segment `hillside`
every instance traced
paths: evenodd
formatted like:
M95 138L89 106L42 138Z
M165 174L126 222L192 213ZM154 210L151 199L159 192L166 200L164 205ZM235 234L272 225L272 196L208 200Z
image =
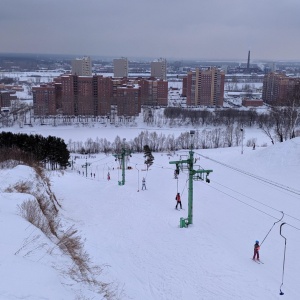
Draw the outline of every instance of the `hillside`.
M74 224L83 240L93 263L104 267L100 278L119 285L118 294L120 299L179 299L204 300L225 299L279 299L280 286L286 299L297 299L299 292L298 280L300 265L298 258L300 247L299 233L300 227L299 204L300 192L297 184L300 173L300 138L264 148L246 148L242 156L239 148L195 150L196 165L213 170L209 177L212 182L194 181L193 224L186 228L179 228L179 217L187 217L188 209L187 170L180 172L178 181L173 178L174 168L169 162L173 160L185 159L189 151L179 151L171 156L154 152L155 161L150 170L146 171L142 154L133 154L128 164L133 168L126 171L126 182L124 186L117 185L122 174L113 156L98 155L93 157L82 157L77 159L73 170L49 173L51 188L61 206L59 213L64 227ZM1 286L0 293L4 299L27 297L31 299L74 299L74 289L85 299L93 299L94 295L86 287L72 283L62 275L57 266L58 262L65 264L65 257L47 251L48 247L38 247L49 242L39 231L39 243L30 243L23 249L24 242L37 234L35 228L19 216L17 206L27 199L28 195L17 193L4 193L5 188L22 178L30 178L31 169L20 166L10 170L1 170L1 220L9 226L1 227L2 252L1 271L6 284ZM262 242L266 235L260 253L263 264L252 263L253 245L256 238ZM182 194L183 210L175 210L175 195L177 191ZM283 264L285 240L278 232L283 221L282 232L286 238L285 267L283 275ZM90 164L87 175L82 176L82 166L87 160ZM142 177L146 178L147 191L141 191ZM106 177L108 171L112 177L109 182ZM284 211L284 219L273 226L282 216Z

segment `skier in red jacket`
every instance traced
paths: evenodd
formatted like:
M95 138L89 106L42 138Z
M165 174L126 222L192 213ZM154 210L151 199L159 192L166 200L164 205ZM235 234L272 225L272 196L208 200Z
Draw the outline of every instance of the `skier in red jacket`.
M179 204L181 209L182 209L182 205L181 200L180 193L177 193L175 199L176 201L177 199L177 203L175 207L177 210L178 208L177 209L178 205Z
M256 241L254 247L254 251L253 260L255 260L255 259L259 261L259 252L260 248L259 241Z

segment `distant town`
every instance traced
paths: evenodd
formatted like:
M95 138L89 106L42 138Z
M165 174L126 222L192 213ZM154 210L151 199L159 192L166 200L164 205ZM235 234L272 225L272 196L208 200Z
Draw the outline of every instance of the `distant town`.
M93 59L89 56L71 57L44 55L26 55L0 54L0 105L1 111L0 126L10 126L17 120L21 126L32 124L32 120L40 120L42 124L50 123L54 125L60 122L67 124L92 120L96 122L133 122L143 109L151 115L151 109L174 107L197 110L219 110L232 108L247 109L256 109L279 105L284 106L300 86L300 62L251 62L251 55L250 50L245 57L245 62L207 61L179 61L162 58L150 60L134 60L124 57L108 59Z

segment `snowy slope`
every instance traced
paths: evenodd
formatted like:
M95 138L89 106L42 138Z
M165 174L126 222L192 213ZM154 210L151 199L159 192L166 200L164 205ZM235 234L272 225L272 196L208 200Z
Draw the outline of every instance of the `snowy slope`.
M118 283L120 299L152 300L203 299L280 299L279 290L283 290L285 299L298 299L300 288L298 284L300 265L298 255L300 248L299 234L300 230L300 193L299 188L300 138L267 147L245 148L243 155L240 148L194 150L197 165L214 171L208 176L212 182L194 181L193 224L186 228L179 228L179 219L188 215L188 201L187 170L181 171L178 181L173 178L174 168L169 162L187 158L188 151L177 151L171 158L167 154L154 153L154 164L147 173L142 154L133 154L128 164L133 168L126 171L126 182L124 186L117 185L122 177L114 156L97 155L92 157L83 156L75 161L74 170L49 173L53 190L62 206L61 213L62 223L73 224L77 228L94 263L103 267L100 280ZM60 271L69 261L57 252L53 256L48 254L53 245L43 234L18 215L18 205L32 197L28 194L8 193L4 189L19 180L29 179L34 176L30 168L20 166L10 170L0 170L1 235L1 270L0 299L77 299L79 291L82 299L92 299L97 296L85 286L77 285ZM251 261L254 241L258 239L262 242L268 233L260 252L263 264L259 265ZM181 192L184 211L175 210L175 193ZM286 239L285 271L283 275L284 239L278 232L283 221L282 232ZM147 191L141 191L142 177L146 177ZM91 163L86 174L82 175L84 162ZM284 211L284 219L273 226L282 216ZM111 180L107 181L107 171L111 176ZM70 130L70 134L75 135L75 130ZM133 137L131 129L128 138ZM31 242L23 248L27 241ZM59 128L60 135L64 134Z
M211 183L194 182L194 215L193 224L188 228L179 228L179 217L187 217L187 171L180 172L178 183L178 190L182 195L185 210L180 211L174 210L177 182L173 177L174 165L170 165L168 156L164 154L155 154L155 163L148 172L144 171L143 159L142 155L133 155L129 162L133 169L126 172L126 186L118 186L121 176L113 157L99 156L95 159L87 158L90 163L98 166L98 175L94 178L83 176L71 171L60 177L53 176L52 180L55 191L63 203L65 214L72 218L81 229L81 233L86 239L86 245L96 263L107 263L110 267L107 272L108 277L123 284L127 299L277 299L282 281L284 238L279 235L280 223L287 222L282 228L287 240L285 271L282 289L285 293L285 299L297 299L299 292L298 282L300 265L298 258L300 247L299 235L300 221L299 211L300 205L300 192L292 190L298 188L296 178L299 178L300 138L277 145L252 151L248 150L242 156L238 148L194 151L204 169L214 169L210 175ZM253 245L256 239L263 240L274 223L282 217L281 210L286 214L283 220L275 225L261 247L261 257L265 264L259 265L251 261ZM281 187L263 181L261 177L276 181L285 186ZM180 154L187 155L187 150L176 153L170 160L180 160ZM141 178L146 177L147 191L141 191ZM107 181L105 176L109 166L112 180ZM76 162L79 168L85 160Z

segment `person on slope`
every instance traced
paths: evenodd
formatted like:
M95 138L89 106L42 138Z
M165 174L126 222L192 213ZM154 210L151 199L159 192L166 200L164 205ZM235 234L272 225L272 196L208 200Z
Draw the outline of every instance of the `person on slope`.
M142 190L146 190L146 181L144 177L143 176L142 183Z
M255 259L259 261L259 252L260 248L259 241L256 241L254 247L254 251L253 260L255 260Z
M177 199L177 203L175 207L177 210L178 208L178 204L179 204L181 209L182 209L182 205L181 200L180 193L177 193L175 199L176 201Z

